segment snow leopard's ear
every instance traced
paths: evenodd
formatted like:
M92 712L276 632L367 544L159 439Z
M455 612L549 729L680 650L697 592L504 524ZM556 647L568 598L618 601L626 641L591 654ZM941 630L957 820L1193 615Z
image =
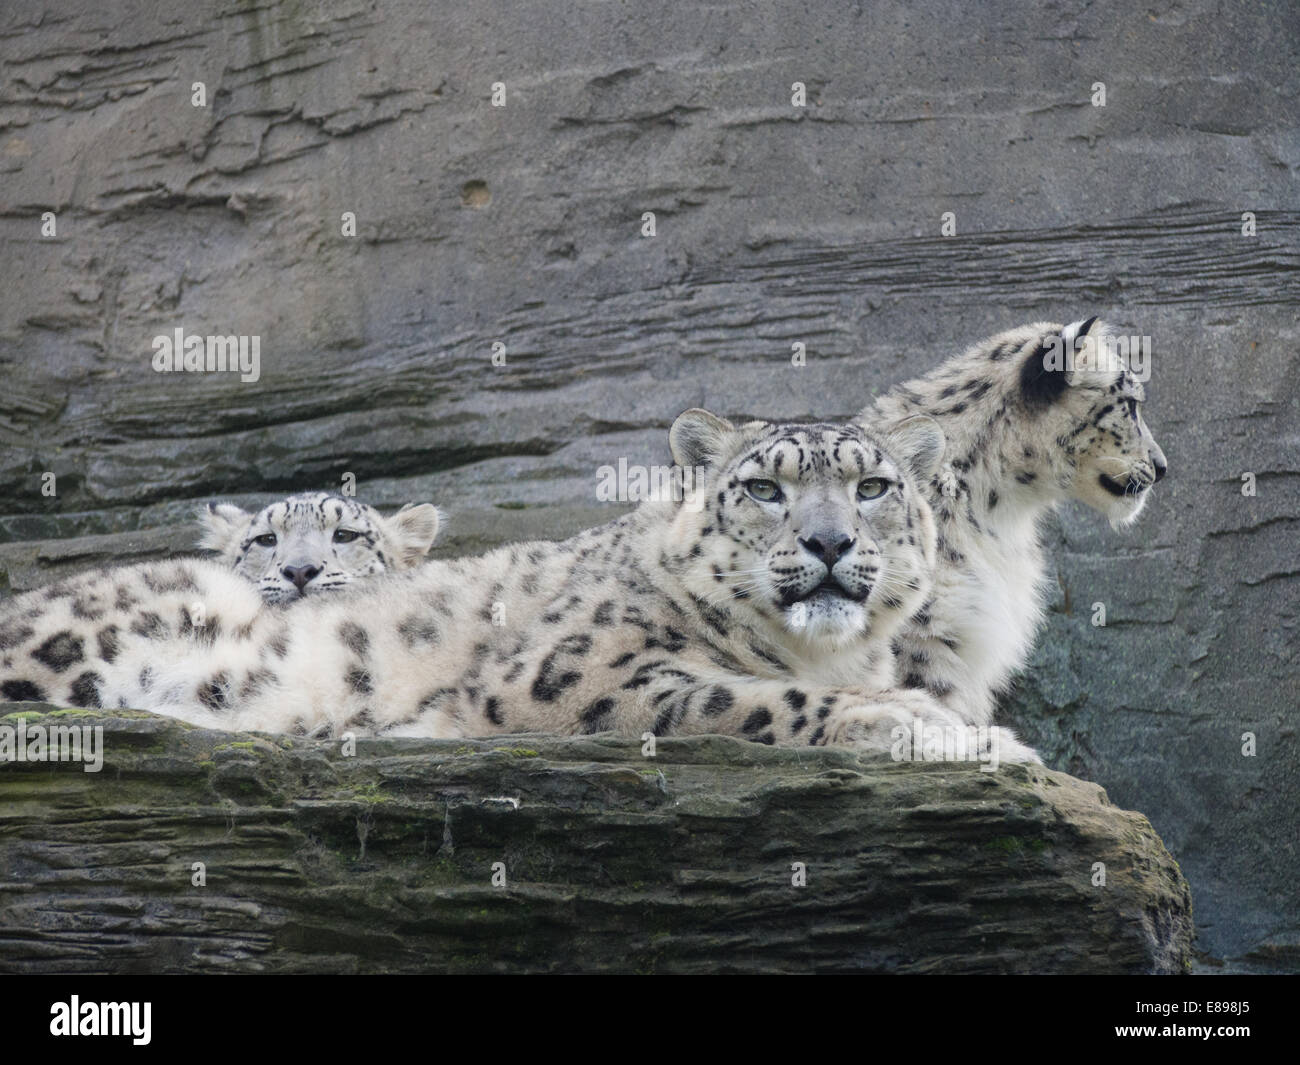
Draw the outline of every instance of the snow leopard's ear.
M253 515L234 504L210 502L198 512L201 534L198 546L205 549L210 549L222 554L232 554L239 551L244 534Z
M925 485L938 470L942 461L946 445L946 439L938 423L931 417L924 415L916 415L905 419L890 428L885 440L886 448L891 456L902 464L918 485Z
M679 415L670 429L669 444L673 459L683 469L716 466L728 457L735 446L737 428L731 423L701 408L692 408Z
M1022 365L1020 379L1022 395L1031 406L1045 407L1053 404L1076 380L1075 360L1080 339L1091 335L1098 321L1098 316L1065 326L1060 332L1044 336Z
M432 546L442 525L442 516L436 507L428 503L416 505L408 503L390 518L383 519L387 530L396 543L401 567L415 566L425 557Z

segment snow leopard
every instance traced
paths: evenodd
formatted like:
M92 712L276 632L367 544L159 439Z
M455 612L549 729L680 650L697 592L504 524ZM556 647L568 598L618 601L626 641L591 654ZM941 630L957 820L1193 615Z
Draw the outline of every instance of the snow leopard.
M202 531L199 547L212 550L221 562L254 583L267 603L287 603L308 595L337 591L358 580L391 570L404 569L422 562L436 539L443 518L433 504L405 505L393 516L385 517L372 507L351 498L324 492L294 494L251 513L231 503L210 503L198 513Z
M1041 620L1048 570L1038 531L1042 519L1065 500L1076 499L1107 517L1115 528L1135 522L1169 467L1144 418L1145 387L1107 327L1095 317L1065 326L1040 322L1016 328L981 341L927 375L892 388L859 415L864 422L878 427L924 414L939 423L946 441L944 460L924 484L937 524L937 566L934 589L893 641L899 685L925 691L977 723L990 721L997 696L1028 659Z

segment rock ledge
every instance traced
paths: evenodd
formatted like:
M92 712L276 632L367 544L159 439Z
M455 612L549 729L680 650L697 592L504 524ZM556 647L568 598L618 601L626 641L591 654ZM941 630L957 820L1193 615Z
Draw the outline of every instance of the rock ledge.
M891 764L836 750L774 749L720 736L659 741L653 759L625 738L524 736L461 741L361 740L350 758L335 743L201 730L164 717L121 711L97 715L34 704L0 705L0 725L102 725L105 763L97 774L70 763L0 762L0 972L774 972L1186 972L1193 928L1188 884L1145 817L1113 807L1100 787L1054 771L1010 765L993 774L968 764ZM794 863L804 863L806 886L793 886ZM1097 862L1105 863L1106 886L1092 886ZM203 863L207 885L194 886L194 863Z

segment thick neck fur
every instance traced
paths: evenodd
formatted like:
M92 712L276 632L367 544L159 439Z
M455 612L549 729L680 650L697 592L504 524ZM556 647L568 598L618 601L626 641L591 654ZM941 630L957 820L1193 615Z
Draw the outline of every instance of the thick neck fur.
M897 386L875 403L871 414L888 422L923 413L937 420L946 438L944 465L929 486L939 525L951 525L953 517L964 517L973 527L1018 541L1036 538L1036 521L1068 495L1070 470L1058 468L1055 420L1034 409L1022 394L1021 368L1045 336L1060 331L1060 326L1040 323L1007 332L974 347L925 376Z
M1024 396L1021 372L1044 336L1060 331L1061 326L1039 323L1002 334L975 346L924 377L897 386L864 413L886 425L911 415L925 414L937 420L946 438L944 462L926 487L938 529L938 570L934 600L916 616L897 646L899 683L927 689L980 722L990 719L995 695L1027 659L1040 618L1046 567L1038 536L1039 519L1068 496L1073 470L1060 459L1059 422Z

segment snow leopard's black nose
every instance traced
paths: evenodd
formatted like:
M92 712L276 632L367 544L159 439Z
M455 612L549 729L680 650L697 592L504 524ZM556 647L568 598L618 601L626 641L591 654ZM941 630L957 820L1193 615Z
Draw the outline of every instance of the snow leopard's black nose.
M303 566L284 566L281 571L283 576L294 584L301 593L307 583L314 579L321 571L320 567L311 565Z
M799 539L800 545L823 562L829 572L837 563L855 544L856 540L845 533L832 531L817 533L809 537Z

